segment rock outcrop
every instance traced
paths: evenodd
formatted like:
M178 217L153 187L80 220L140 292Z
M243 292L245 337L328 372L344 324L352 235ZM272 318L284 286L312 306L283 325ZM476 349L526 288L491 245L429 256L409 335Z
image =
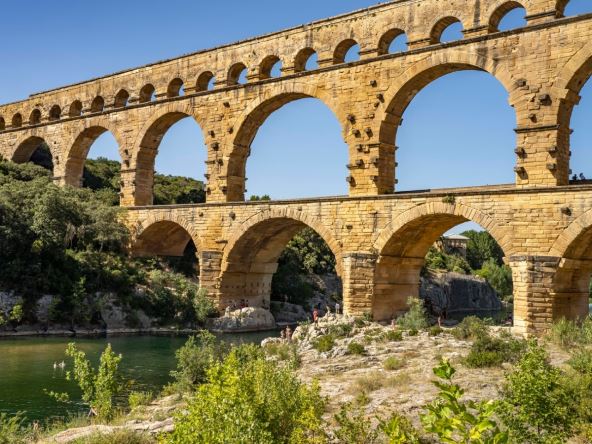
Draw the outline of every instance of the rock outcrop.
M219 332L223 332L227 333L271 330L276 328L276 322L274 317L271 312L262 308L248 307L239 310L227 312L223 317L209 320L207 327L211 330Z

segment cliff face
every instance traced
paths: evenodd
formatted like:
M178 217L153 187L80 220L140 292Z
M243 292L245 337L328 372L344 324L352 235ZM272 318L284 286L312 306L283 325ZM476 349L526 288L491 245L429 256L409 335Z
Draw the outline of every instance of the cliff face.
M426 277L422 277L420 285L420 297L425 300L428 308L432 307L431 311L436 314L446 307L448 313L459 311L498 311L502 309L502 304L494 289L483 279L475 276L466 275L455 273L431 273Z

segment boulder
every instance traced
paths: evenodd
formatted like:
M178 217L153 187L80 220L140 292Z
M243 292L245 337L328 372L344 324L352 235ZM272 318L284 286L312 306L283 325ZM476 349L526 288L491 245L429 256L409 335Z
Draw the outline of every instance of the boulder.
M275 318L276 322L281 323L293 324L304 321L309 320L309 316L302 306L285 302L271 301L271 312Z
M233 311L222 317L210 320L208 324L208 328L214 331L225 332L239 332L260 331L271 330L277 327L275 319L270 311L262 308L252 307L248 307L239 310Z

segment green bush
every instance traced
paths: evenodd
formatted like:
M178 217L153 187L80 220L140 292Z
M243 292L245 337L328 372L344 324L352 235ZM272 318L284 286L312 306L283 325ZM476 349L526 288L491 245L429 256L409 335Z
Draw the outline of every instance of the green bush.
M403 340L403 335L401 331L399 330L389 330L383 334L384 341L385 340L391 342L398 342Z
M146 406L150 404L154 398L153 392L149 391L132 391L128 396L128 404L131 410L137 409L137 408L142 406Z
M485 279L491 286L502 300L511 301L513 293L513 287L512 272L510 267L506 265L501 265L494 259L492 258L483 263L482 269L475 272L475 274Z
M0 444L23 444L29 440L25 440L25 430L24 419L22 413L18 413L15 415L11 416L4 412L0 412Z
M451 332L455 338L461 340L465 340L469 339L474 340L484 336L487 336L489 328L485 321L475 316L468 316L463 319Z
M526 341L513 338L507 334L497 338L486 335L480 337L473 343L470 352L463 362L469 367L474 368L478 368L499 366L503 363L508 362L516 362L526 350L527 346Z
M356 342L350 342L347 347L347 354L352 355L364 355L366 354L366 350L364 346L363 345Z
M273 357L282 362L288 362L292 367L296 368L300 366L301 361L296 344L290 343L268 343L264 348L265 353L266 352L267 356Z
M389 356L391 357L386 358L384 362L383 363L383 368L390 371L397 370L403 367L404 363L399 359L393 356Z
M355 407L348 403L342 405L338 413L334 417L337 427L334 433L339 443L352 443L377 444L382 441L377 428L373 427L371 422L364 414L359 405Z
M402 316L397 319L397 326L404 330L421 330L427 328L428 323L423 301L420 298L410 297L407 302L409 307L408 311Z
M592 375L592 351L587 349L577 349L573 354L568 362L568 363L573 369L582 374Z
M394 413L387 421L380 421L380 429L387 439L388 444L419 444L422 442L418 432L413 426L409 420L400 414Z
M107 434L96 434L73 441L72 444L156 444L157 440L148 434L124 429Z
M566 349L569 349L577 345L588 345L592 344L592 319L589 317L580 322L569 320L562 318L551 327L548 336L551 341L552 342Z
M443 329L440 327L436 325L431 327L428 330L429 336L433 336L432 337L441 335L443 333Z
M337 324L329 326L329 334L333 336L335 339L339 339L349 337L353 329L353 324L343 323L341 324Z
M333 335L327 334L328 335L323 335L313 340L312 344L314 349L315 349L319 352L327 352L333 349L335 345L335 339Z
M189 403L186 414L179 414L175 420L175 430L171 435L163 438L164 442L184 444L189 443L202 444L251 443L289 443L319 442L324 435L322 419L325 404L316 385L308 387L301 383L290 368L266 360L255 346L241 346L232 350L223 362L214 364L208 371L207 380L197 391Z
M511 442L535 444L558 443L566 442L573 433L577 418L573 406L573 400L572 396L562 383L562 374L560 370L552 366L548 361L547 353L533 341L523 357L517 364L514 370L506 378L506 384L502 393L502 399L497 410L498 414L509 429Z
M407 332L408 336L413 337L418 335L419 333L420 332L416 329L412 329Z

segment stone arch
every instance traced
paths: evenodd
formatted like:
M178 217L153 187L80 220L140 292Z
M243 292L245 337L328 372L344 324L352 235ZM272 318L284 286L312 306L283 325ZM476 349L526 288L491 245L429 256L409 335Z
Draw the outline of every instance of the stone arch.
M306 65L308 61L316 52L313 48L307 47L298 51L294 58L294 72L297 73L306 71Z
M90 108L90 112L93 113L100 113L104 111L105 103L105 99L101 96L96 96L91 103Z
M333 58L333 64L340 64L345 62L345 57L349 50L359 43L355 40L350 38L342 41L337 45L334 51Z
M41 123L41 119L42 115L40 109L36 108L32 110L32 111L29 118L29 125L37 125Z
M145 220L139 223L135 228L134 241L132 247L132 254L137 257L146 256L182 256L189 242L192 240L198 252L202 251L202 243L200 238L190 222L184 218L173 214L158 212L156 214L152 214Z
M4 118L5 117L0 117L0 131L4 131L6 128L6 122Z
M392 42L398 37L405 34L405 31L399 28L393 28L384 33L381 37L378 43L378 49L377 51L378 55L384 55L389 53L389 48Z
M524 5L518 1L512 0L505 0L505 1L496 3L494 9L489 13L488 30L491 33L498 32L500 23L507 14L515 9L521 8L525 9Z
M372 310L374 318L378 320L388 320L406 311L408 297L419 295L420 274L425 262L425 257L429 249L445 232L462 223L472 221L482 225L500 245L506 255L512 254L511 237L496 222L493 218L479 210L460 203L450 204L439 202L432 202L409 209L400 215L381 231L380 235L374 241L374 248L378 255L375 273Z
M83 107L82 103L80 100L76 100L74 101L73 101L69 108L69 109L68 113L69 117L77 117L81 116Z
M155 87L150 83L148 83L141 88L139 95L139 103L147 103L152 101L153 100L153 96L155 92Z
M477 54L460 51L451 51L444 54L432 55L414 65L393 80L392 84L384 94L385 100L385 106L380 108L377 117L380 123L379 136L380 143L385 147L384 152L379 161L381 165L378 170L389 176L383 178L386 190L393 190L395 181L392 172L395 168L395 148L397 132L405 111L416 95L428 85L441 77L454 72L466 70L472 70L488 72L500 82L509 94L509 104L513 107L520 97L512 78L509 72L495 61Z
M209 87L211 80L214 79L214 74L210 71L205 71L200 74L197 79L196 84L196 92L200 92L207 91Z
M441 38L444 31L450 26L455 23L461 23L462 26L462 21L456 17L452 16L449 16L442 18L435 23L430 32L430 44L437 44L441 43Z
M206 140L203 122L190 103L183 101L174 101L158 108L154 114L149 118L141 129L133 145L133 156L131 160L131 168L135 169L135 190L133 200L135 206L153 205L153 186L155 161L159 146L165 134L174 124L187 117L192 117L204 133L204 140Z
M344 129L344 125L340 118L340 114L336 106L331 100L329 95L308 84L295 81L289 85L277 85L255 100L250 101L247 107L235 121L236 134L233 141L233 150L228 159L226 173L228 180L226 192L228 202L244 200L246 165L247 159L250 153L250 147L259 129L271 114L290 102L305 98L315 98L321 101L333 112Z
M267 79L272 78L272 71L274 66L279 62L281 62L281 58L276 55L272 55L265 57L262 61L259 66L259 80L263 80Z
M287 243L299 232L304 228L309 227L314 230L324 239L336 258L337 268L337 273L341 274L340 262L342 253L340 245L331 233L320 220L293 210L270 209L257 214L244 221L233 233L224 249L220 279L220 306L228 305L229 301L235 298L246 298L253 306L269 306L272 278L277 269L277 262Z
M66 152L64 157L63 178L63 182L68 185L75 187L81 187L84 169L84 165L87 159L89 151L96 140L106 132L110 132L118 143L120 154L123 146L122 142L123 138L106 118L91 120L88 124L78 130L66 146Z
M167 89L167 96L168 98L179 97L181 94L182 89L184 84L183 80L181 78L177 77L170 81L168 86Z
M26 135L17 142L16 147L12 155L11 160L16 163L24 163L29 162L37 149L43 144L45 144L49 150L53 158L54 157L51 145L47 143L45 139L38 135Z
M51 107L49 114L49 120L52 121L56 121L60 119L62 111L60 106L59 105L55 105Z
M128 91L124 89L121 89L116 95L114 101L114 107L117 108L123 108L127 106L129 101L130 95Z
M12 128L18 128L22 127L23 122L23 118L21 113L15 113L12 118L11 123Z
M240 81L240 77L245 70L247 70L247 66L242 62L238 62L233 65L229 70L227 76L227 85L230 86L238 85Z

